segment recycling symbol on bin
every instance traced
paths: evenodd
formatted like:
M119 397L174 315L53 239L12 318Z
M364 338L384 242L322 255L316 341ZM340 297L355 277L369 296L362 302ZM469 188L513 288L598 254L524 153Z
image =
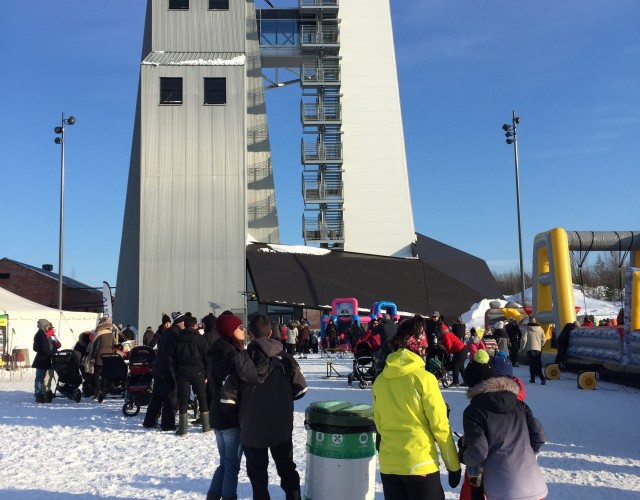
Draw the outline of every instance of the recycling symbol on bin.
M361 445L365 445L368 441L368 437L367 433L361 433L359 437L359 442Z
M332 437L332 441L334 445L341 445L343 442L343 435L341 434L333 434Z
M325 441L324 440L324 434L320 432L316 433L316 441L321 442Z

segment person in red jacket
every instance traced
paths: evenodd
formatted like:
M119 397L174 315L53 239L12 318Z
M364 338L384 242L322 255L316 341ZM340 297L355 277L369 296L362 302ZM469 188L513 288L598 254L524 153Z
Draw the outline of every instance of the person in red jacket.
M464 365L468 355L468 350L465 344L448 329L443 330L438 339L438 341L452 357L452 368L453 374L452 387L459 387L459 378L461 374L464 378L465 370Z

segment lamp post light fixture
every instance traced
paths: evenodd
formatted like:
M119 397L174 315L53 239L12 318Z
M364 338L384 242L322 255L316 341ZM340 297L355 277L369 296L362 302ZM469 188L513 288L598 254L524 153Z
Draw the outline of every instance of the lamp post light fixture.
M74 125L77 119L73 116L66 117L62 112L61 126L55 126L54 131L57 135L54 141L57 144L61 145L61 171L60 194L60 215L59 238L59 263L58 296L58 309L62 311L63 274L63 246L64 224L64 171L65 161L64 159L65 125Z
M525 306L525 282L523 262L522 232L521 227L520 197L519 188L519 174L518 157L517 134L517 127L520 123L520 119L513 110L512 117L512 121L511 125L504 123L501 129L505 132L506 142L508 145L513 144L514 149L514 153L516 192L517 214L519 249L521 298L522 305Z

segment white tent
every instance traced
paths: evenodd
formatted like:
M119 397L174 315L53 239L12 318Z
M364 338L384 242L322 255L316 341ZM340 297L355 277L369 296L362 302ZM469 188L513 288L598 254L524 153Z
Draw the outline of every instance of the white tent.
M35 354L32 349L34 335L37 331L37 320L42 319L48 319L54 326L63 349L73 349L80 333L94 329L97 323L99 314L90 312L60 311L28 300L0 287L0 315L8 315L8 323L6 331L7 339L6 351L10 353L14 349L28 349L29 355L28 361L32 364Z

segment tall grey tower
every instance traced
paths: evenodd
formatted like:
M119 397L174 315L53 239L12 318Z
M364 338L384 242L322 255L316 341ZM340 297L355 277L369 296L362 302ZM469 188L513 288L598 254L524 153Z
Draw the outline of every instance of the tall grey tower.
M278 226L266 121L254 3L223 0L148 0L137 106L117 282L115 316L118 321L139 325L156 325L163 311L180 310L202 315L211 311L217 314L226 309L240 313L244 310L245 270L245 246L247 230L259 241L279 242Z
M303 213L302 233L305 243L363 253L410 257L415 237L406 161L389 0L319 0L273 0L268 4L295 4L288 7L257 10L253 0L148 0L136 115L118 273L115 319L140 326L156 324L162 311L187 310L199 315L228 309L240 313L245 307L246 268L245 247L248 234L259 242L279 243L279 234L263 82L263 69L290 70L301 89L300 118L304 135L301 148Z

